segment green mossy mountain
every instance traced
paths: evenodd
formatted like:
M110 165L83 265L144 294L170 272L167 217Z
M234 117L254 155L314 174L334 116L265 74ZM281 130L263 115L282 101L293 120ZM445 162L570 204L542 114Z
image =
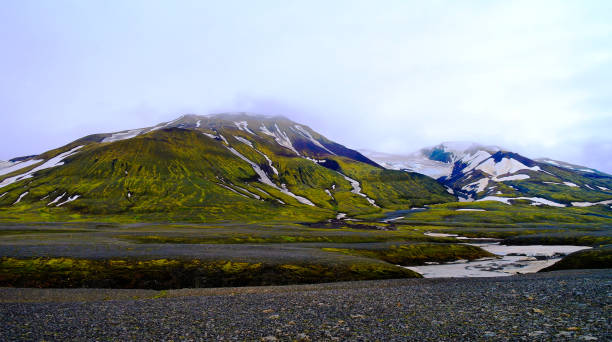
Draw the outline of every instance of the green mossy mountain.
M190 115L152 127L109 134L90 135L67 145L15 163L0 170L0 219L7 221L65 221L69 220L132 221L208 221L237 220L246 222L259 220L316 221L334 217L340 212L350 215L373 213L385 210L456 200L435 180L422 175L384 169L358 152L331 141L307 127L281 117L256 116L239 113L204 116Z

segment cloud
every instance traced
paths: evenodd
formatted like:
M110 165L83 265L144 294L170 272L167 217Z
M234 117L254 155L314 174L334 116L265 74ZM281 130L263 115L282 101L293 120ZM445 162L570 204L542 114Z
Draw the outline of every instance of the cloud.
M416 2L387 0L384 6L367 1L302 2L214 3L97 2L79 3L59 1L52 6L11 4L0 17L0 36L9 52L0 56L0 96L3 123L14 131L0 137L0 159L43 151L85 134L153 125L185 113L206 113L226 111L248 111L287 115L346 145L403 154L448 140L473 140L482 143L500 145L532 157L546 156L612 171L601 154L610 145L612 70L612 24L608 18L612 5L609 1ZM34 132L38 139L33 139L19 132Z

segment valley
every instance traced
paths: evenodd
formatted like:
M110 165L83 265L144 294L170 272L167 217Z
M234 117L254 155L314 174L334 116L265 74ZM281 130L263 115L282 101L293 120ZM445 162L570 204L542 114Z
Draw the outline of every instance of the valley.
M546 265L587 246L590 250L571 254L560 268L610 268L612 176L595 170L551 160L532 160L500 148L469 143L445 143L405 157L353 150L327 139L310 128L279 116L263 116L241 112L209 115L188 115L154 126L113 133L94 134L39 155L12 159L0 167L0 285L23 287L86 287L171 289L193 287L272 285L419 277L432 275L422 267L451 265L466 261L498 263L504 261L503 252L491 253L491 246L474 243L493 238L503 246L542 246L540 255L556 245L559 252ZM525 258L518 267L533 272L541 269ZM436 276L459 276L451 271ZM536 257L537 251L522 257Z
M0 123L0 341L214 341L291 342L612 341L612 101L612 1L284 1L10 0L0 2Z

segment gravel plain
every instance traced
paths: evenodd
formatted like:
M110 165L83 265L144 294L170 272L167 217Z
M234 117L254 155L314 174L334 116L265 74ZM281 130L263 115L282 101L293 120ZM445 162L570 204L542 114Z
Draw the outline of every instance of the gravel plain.
M90 289L0 289L0 340L5 341L101 341L152 340L197 341L400 341L519 340L535 341L566 340L611 341L612 273L609 269L555 272L495 278L429 279L412 279L352 282L288 286L171 290L167 291Z

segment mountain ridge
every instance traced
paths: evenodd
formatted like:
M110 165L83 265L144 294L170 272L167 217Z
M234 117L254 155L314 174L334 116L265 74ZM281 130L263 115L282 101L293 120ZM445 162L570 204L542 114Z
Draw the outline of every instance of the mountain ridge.
M447 142L434 146L425 148L408 155L392 155L367 151L362 152L387 168L421 173L436 179L446 187L448 191L458 196L460 201L493 200L508 204L517 200L526 200L534 205L571 206L586 206L602 204L607 205L611 203L612 195L612 176L594 169L554 160L548 158L532 159L496 146L487 146L470 142Z
M14 214L19 210L50 215L61 210L67 215L107 215L168 213L182 218L191 214L201 220L276 216L315 219L337 216L341 212L350 215L375 212L381 209L446 202L455 200L439 184L422 175L387 170L358 152L326 138L307 126L296 123L282 116L255 116L242 113L203 115L184 115L174 120L143 128L89 135L64 146L0 169L0 206L5 214Z

